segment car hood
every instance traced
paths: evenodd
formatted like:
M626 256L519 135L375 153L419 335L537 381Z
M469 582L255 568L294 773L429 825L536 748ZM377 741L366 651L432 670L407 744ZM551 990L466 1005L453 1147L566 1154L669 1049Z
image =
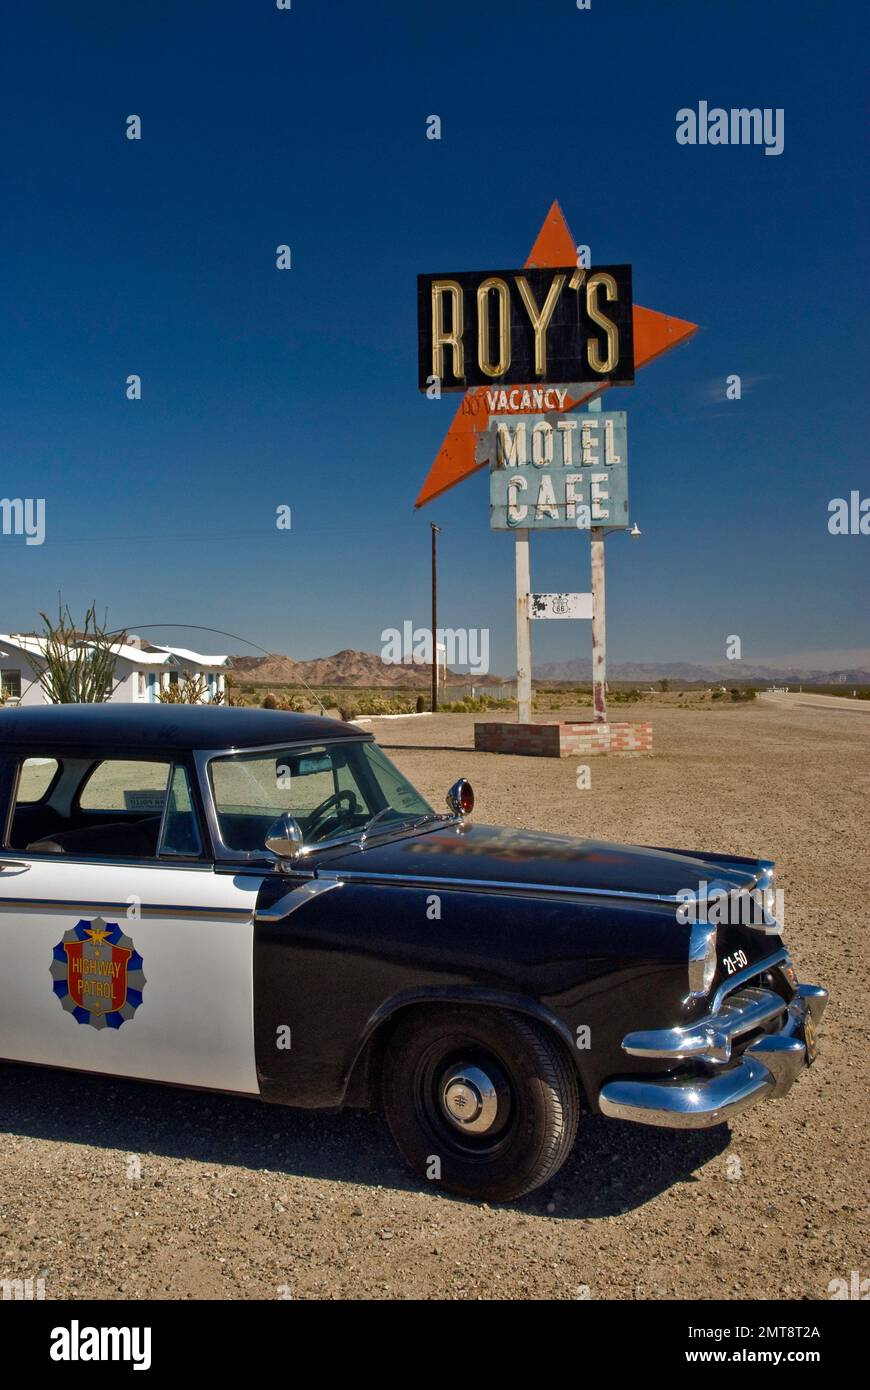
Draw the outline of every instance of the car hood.
M761 865L758 861L716 855L613 843L496 826L463 823L424 829L412 835L368 844L365 849L335 850L321 860L319 867L327 873L346 871L366 876L476 881L522 887L548 887L671 898L685 890L696 892L701 882L715 883L730 890L751 886Z

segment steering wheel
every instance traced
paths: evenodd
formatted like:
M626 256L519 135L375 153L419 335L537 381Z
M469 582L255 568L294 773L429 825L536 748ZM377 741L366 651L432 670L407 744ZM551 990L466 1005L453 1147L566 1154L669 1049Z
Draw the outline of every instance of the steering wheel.
M307 836L310 839L316 838L314 831L321 829L330 810L335 809L336 813L336 819L339 821L350 815L355 814L359 809L359 804L355 793L351 790L341 790L328 796L311 811L308 817ZM346 802L346 807L342 812L341 807L341 802Z

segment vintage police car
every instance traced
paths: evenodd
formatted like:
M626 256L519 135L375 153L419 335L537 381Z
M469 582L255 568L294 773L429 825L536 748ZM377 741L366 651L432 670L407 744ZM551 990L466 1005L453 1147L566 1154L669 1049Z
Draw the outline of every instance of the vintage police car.
M438 816L360 728L322 718L276 712L173 705L140 707L105 704L0 711L0 1058L232 1092L301 1107L381 1106L401 1152L417 1172L449 1190L480 1198L510 1200L551 1178L573 1147L580 1109L656 1125L696 1127L721 1123L762 1098L781 1096L815 1052L815 1028L828 1000L825 989L800 983L771 916L772 864L730 856L618 845L469 823L471 788L461 781L449 793L450 814ZM714 889L733 905L763 895L762 922L713 921Z

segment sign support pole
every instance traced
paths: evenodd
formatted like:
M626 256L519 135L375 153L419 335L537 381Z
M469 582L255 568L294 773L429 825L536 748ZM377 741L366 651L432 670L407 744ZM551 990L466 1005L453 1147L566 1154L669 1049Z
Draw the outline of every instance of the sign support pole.
M592 527L590 531L592 610L591 632L592 638L593 717L595 723L607 723L606 696L606 645L605 612L605 532L603 527Z
M606 633L605 610L605 528L592 526L590 530L590 545L592 608L591 632L592 646L593 717L595 723L607 724L606 693ZM599 396L589 402L588 411L597 414L603 408Z
M529 529L516 529L515 533L516 614L517 678L517 718L520 723L531 723L531 623L529 615L530 571Z

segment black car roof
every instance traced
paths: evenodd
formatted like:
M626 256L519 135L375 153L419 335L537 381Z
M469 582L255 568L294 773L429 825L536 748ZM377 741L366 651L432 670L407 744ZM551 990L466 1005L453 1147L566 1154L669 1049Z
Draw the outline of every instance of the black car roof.
M254 708L200 705L103 703L13 707L0 710L0 745L38 744L42 746L97 747L203 749L243 748L274 744L365 736L362 731L349 724L320 716Z

